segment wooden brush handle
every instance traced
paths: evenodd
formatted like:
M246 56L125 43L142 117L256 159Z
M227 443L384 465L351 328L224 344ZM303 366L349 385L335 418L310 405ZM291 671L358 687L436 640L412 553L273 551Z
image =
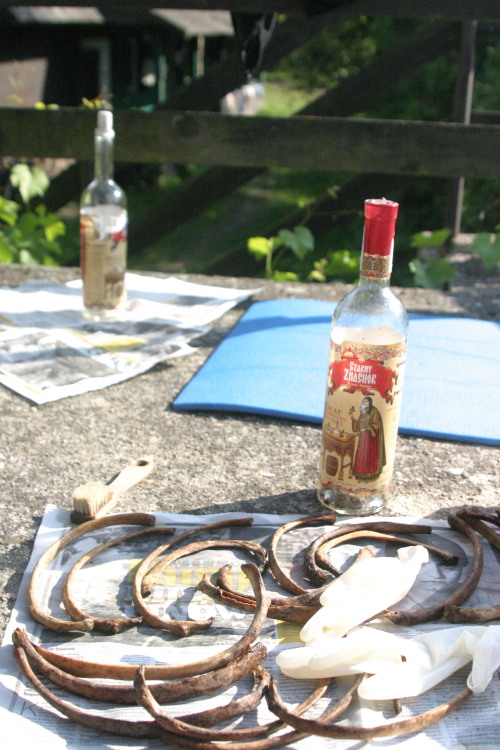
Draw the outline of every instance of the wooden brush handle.
M151 472L154 465L152 457L144 456L131 463L124 468L107 487L109 498L115 499L120 495L146 478Z

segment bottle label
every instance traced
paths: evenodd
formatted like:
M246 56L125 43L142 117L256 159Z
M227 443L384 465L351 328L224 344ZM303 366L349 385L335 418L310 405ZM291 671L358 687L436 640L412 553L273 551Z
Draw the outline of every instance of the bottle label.
M345 341L341 344L331 343L328 385L322 431L319 479L319 489L334 488L362 495L389 490L393 470L406 348L406 339L394 344L386 345L374 345Z
M386 255L379 255L371 254L363 251L362 256L360 270L360 276L373 279L390 279L392 268L392 254Z
M116 208L112 216L101 210L115 208L106 206L87 210L81 213L80 222L81 250L81 263L83 286L83 302L86 309L114 310L126 299L125 277L127 258L127 213L122 209Z

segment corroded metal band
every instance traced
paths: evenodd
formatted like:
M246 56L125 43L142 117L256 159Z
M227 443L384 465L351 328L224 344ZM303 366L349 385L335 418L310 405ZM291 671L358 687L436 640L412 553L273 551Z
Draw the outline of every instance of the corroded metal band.
M390 278L392 267L392 255L388 255L386 256L363 253L361 261L360 275L364 277L382 279L386 279Z

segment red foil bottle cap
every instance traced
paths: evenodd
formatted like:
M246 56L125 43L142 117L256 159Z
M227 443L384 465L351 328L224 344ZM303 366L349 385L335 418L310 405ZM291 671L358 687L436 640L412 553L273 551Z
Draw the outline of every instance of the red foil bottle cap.
M398 212L398 203L383 198L381 199L369 199L365 201L365 223L363 243L363 252L371 255L388 256L392 253L395 230L395 224Z

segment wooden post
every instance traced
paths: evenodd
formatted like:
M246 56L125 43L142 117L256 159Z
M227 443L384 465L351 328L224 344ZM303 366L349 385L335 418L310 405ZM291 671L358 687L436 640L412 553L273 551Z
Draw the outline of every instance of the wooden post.
M474 82L477 27L477 20L462 22L462 36L459 69L455 97L455 103L453 117L454 121L470 125ZM450 184L446 214L446 224L452 231L452 236L460 232L465 178L459 177L452 180Z

